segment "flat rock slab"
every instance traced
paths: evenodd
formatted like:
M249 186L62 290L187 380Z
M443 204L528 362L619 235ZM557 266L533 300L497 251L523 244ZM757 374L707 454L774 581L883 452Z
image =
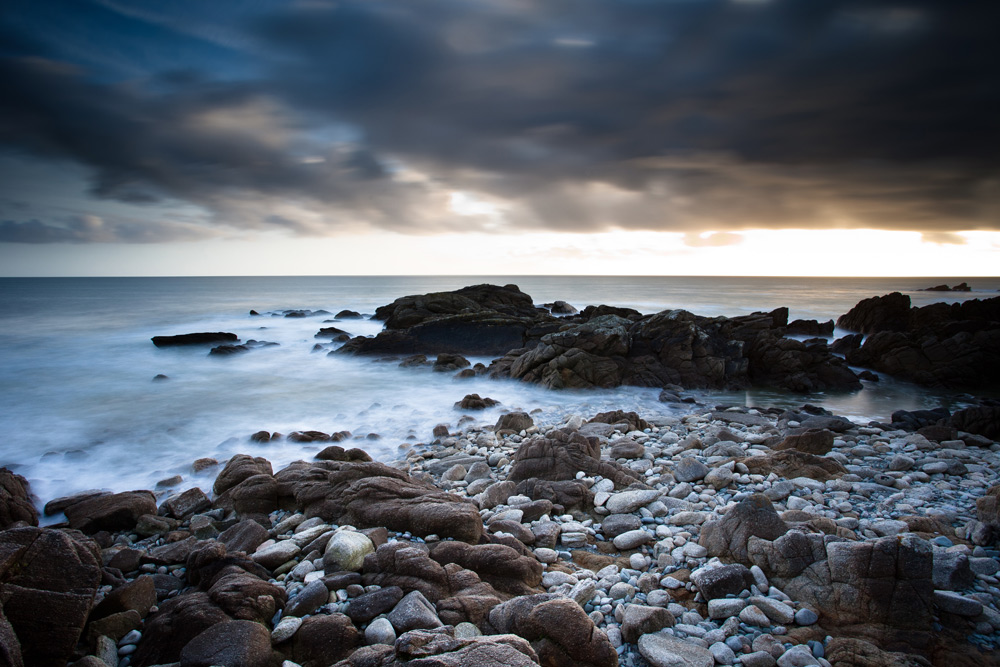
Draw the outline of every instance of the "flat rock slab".
M640 654L655 667L712 667L716 664L714 657L708 649L677 639L669 635L661 634L644 634L639 639L638 643Z

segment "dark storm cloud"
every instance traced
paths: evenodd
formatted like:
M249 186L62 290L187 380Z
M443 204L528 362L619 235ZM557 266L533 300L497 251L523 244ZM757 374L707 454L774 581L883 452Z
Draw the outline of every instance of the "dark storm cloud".
M44 244L49 243L152 243L195 240L212 237L212 233L193 225L160 220L151 222L119 221L108 221L93 215L71 217L56 224L49 224L33 219L21 222L10 220L0 221L0 243Z
M1000 13L995 3L866 0L512 1L345 2L279 5L267 13L234 15L223 33L245 59L239 78L223 65L179 63L177 69L153 68L146 79L110 83L89 69L75 69L36 56L27 37L0 65L6 98L0 104L0 142L19 151L82 163L93 170L95 196L139 204L177 200L202 206L214 222L236 227L281 228L303 236L330 233L355 221L403 231L480 228L481 217L447 217L447 193L462 190L503 203L508 229L598 230L613 227L693 232L768 227L871 227L945 233L966 229L998 229L1000 191L997 62L1000 57L992 32ZM205 16L203 23L177 37L212 34L218 16ZM314 216L265 208L290 203ZM157 27L182 25L177 16L152 21ZM169 49L160 37L149 49ZM245 26L237 39L232 25Z

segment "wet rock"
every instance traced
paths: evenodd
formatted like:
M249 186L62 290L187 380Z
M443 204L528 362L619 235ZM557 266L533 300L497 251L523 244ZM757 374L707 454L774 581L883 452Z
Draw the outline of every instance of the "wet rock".
M522 442L515 455L512 468L508 480L516 482L529 479L553 481L570 481L575 479L578 472L582 471L589 475L599 475L611 479L617 485L627 486L641 480L638 474L614 463L601 460L600 444L597 438L588 438L568 428L549 432L548 437L536 436Z
M643 634L659 632L662 628L673 627L675 623L675 618L667 609L636 604L631 604L625 607L625 612L621 627L622 637L626 642L636 643Z
M499 402L488 397L483 398L476 394L468 394L460 401L455 403L455 407L464 410L481 410L499 405Z
M779 518L770 501L763 494L754 494L731 509L719 520L707 523L703 526L698 543L707 549L710 556L728 557L737 561L746 562L747 556L747 541L753 536L769 540L776 539L788 531L788 526Z
M418 591L412 591L404 596L396 605L387 617L395 631L400 634L415 629L432 629L443 625L433 605Z
M77 540L58 530L30 527L8 529L0 534L0 591L2 595L2 613L7 622L0 624L13 630L19 641L21 655L25 665L65 664L81 634L101 579L101 565L97 545L83 537Z
M38 514L31 499L30 488L26 479L5 468L0 468L0 530L4 530L16 522L21 521L33 526L38 526Z
M241 453L232 457L218 476L215 481L213 488L216 494L221 494L247 479L256 475L264 475L271 476L273 472L270 462L261 457L252 457Z
M346 657L360 644L361 635L348 618L342 614L336 613L328 615L317 615L304 619L298 630L291 639L275 647L287 658L304 667L326 667Z
M179 662L182 649L193 639L204 631L218 623L231 620L223 611L212 602L207 593L196 592L178 596L161 603L158 611L150 615L146 622L142 640L133 656L132 664L142 667L175 662Z
M604 632L594 626L593 622L578 604L572 600L549 594L541 594L515 598L496 607L490 612L489 619L492 626L502 633L513 633L528 640L538 655L539 664L569 667L575 665L617 667L618 656Z
M407 531L423 536L433 534L476 543L484 532L477 506L466 500L443 491L430 484L416 481L404 473L379 463L330 463L328 468L315 466L299 470L302 474L295 482L288 481L279 473L279 482L291 486L296 502L308 517L320 517L329 522L365 527L384 527L392 530Z
M358 462L370 462L373 460L369 454L363 450L358 448L354 448L346 449L337 445L331 445L320 451L314 458L320 460Z
M430 557L443 565L455 563L468 570L476 572L482 580L490 584L497 590L514 595L522 595L536 593L542 577L542 566L535 558L520 555L512 548L499 544L471 545L459 542L440 542L430 550Z
M804 432L788 436L771 449L782 450L792 449L811 454L820 456L831 451L833 447L834 435L832 431L825 429L809 429Z
M437 372L447 372L456 371L470 366L470 362L464 357L457 354L439 353L433 365L433 370Z
M181 667L271 667L274 663L272 656L270 634L267 629L259 623L242 620L221 622L208 628L189 642L181 651L180 660Z
M510 431L514 433L518 433L523 430L526 430L534 426L534 421L529 415L523 412L511 412L500 416L495 426L494 430L498 433L502 431Z
M155 496L150 491L132 491L90 498L66 507L64 511L71 527L86 533L94 533L102 530L113 531L126 530L134 528L140 516L148 514L156 514Z

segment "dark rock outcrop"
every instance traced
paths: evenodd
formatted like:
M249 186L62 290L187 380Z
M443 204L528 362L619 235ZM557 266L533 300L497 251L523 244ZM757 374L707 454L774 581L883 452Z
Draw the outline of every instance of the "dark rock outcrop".
M918 308L911 307L909 297L897 292L888 295L864 300L837 321L840 327L869 334L860 348L846 351L848 362L926 386L960 389L995 388L1000 370L1000 297L984 300L972 300L954 304L938 303Z
M34 526L38 526L38 513L31 499L29 484L25 478L5 468L0 468L0 530L6 529L16 522L21 521Z
M154 345L158 347L164 347L194 345L235 342L240 338L235 334L227 332L200 332L186 334L166 336L155 336L151 339Z
M181 651L180 662L185 667L272 667L277 664L272 655L270 633L264 625L246 620L235 620L221 622L210 627L191 640Z
M525 639L509 634L456 638L452 627L444 627L431 630L413 630L402 635L393 646L376 645L361 648L350 656L331 667L402 667L409 664L425 667L468 667L481 666L532 667L539 664L537 655Z
M179 662L182 650L192 640L206 630L218 623L231 620L225 612L214 604L207 593L201 591L177 596L162 603L157 612L151 614L145 625L142 641L134 654L132 663L138 667L143 667L174 662Z
M497 606L490 613L489 622L498 632L515 634L528 640L538 655L540 664L555 667L618 667L618 656L605 633L596 627L593 622L575 601L552 593L519 597Z
M560 429L549 433L549 437L537 435L523 441L516 452L508 480L515 482L526 480L569 481L575 480L578 472L582 471L590 475L600 475L614 481L616 486L625 487L643 480L642 476L614 462L601 460L601 449L599 438L585 436L579 432L568 429Z
M86 533L93 533L104 530L109 531L127 530L134 528L140 517L147 514L156 514L157 510L154 493L147 491L132 491L115 494L102 495L86 499L66 507L64 511L71 527Z

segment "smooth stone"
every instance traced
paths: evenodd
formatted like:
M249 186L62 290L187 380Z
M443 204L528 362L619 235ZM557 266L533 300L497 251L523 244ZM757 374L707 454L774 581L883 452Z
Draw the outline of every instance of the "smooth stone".
M767 615L770 620L779 624L787 625L793 622L795 614L795 610L788 605L780 601L764 597L751 597L748 602L756 606Z
M604 506L611 514L625 514L630 513L658 499L662 496L662 492L654 489L650 490L641 490L625 491L618 493L612 494L605 503Z
M266 568L273 569L289 561L301 552L301 548L291 540L284 540L272 544L266 547L260 548L251 556L252 560Z
M950 591L934 590L934 602L936 606L944 611L958 615L968 617L972 617L979 616L983 610L983 605L977 600L963 596L957 593Z
M303 619L295 616L284 616L271 632L271 639L273 644L279 644L291 638L302 624Z
M806 626L815 624L818 620L818 616L815 611L808 608L801 608L795 612L795 618L794 616L795 623L801 626Z
M616 548L622 550L627 550L636 548L644 544L647 544L655 540L654 536L648 531L641 529L637 529L622 534L613 539L613 543Z
M534 549L534 553L536 557L540 562L550 564L558 561L558 554L555 550L542 547Z
M383 616L372 621L365 630L365 639L368 645L380 644L391 645L395 643L397 635L390 621Z
M775 659L768 651L756 651L754 652L745 654L741 656L741 664L745 667L774 667L776 663Z
M361 570L365 556L376 551L372 542L365 534L352 531L341 531L333 536L328 543L323 558L324 567L327 572L344 571L356 572Z
M709 646L709 650L711 653L717 664L726 665L730 665L735 662L736 656L733 650L726 644L722 642L717 642Z
M784 652L777 660L778 667L807 667L820 664L817 659L813 656L811 648L807 645L796 645Z
M663 633L644 634L639 638L638 645L640 654L655 667L713 667L715 660L714 656L708 649Z
M708 601L708 609L709 617L714 620L721 620L737 615L746 607L747 603L745 600L738 598L716 598Z
M767 615L759 608L753 605L749 605L742 610L739 614L740 620L749 625L761 627L767 627L771 625L771 622Z

